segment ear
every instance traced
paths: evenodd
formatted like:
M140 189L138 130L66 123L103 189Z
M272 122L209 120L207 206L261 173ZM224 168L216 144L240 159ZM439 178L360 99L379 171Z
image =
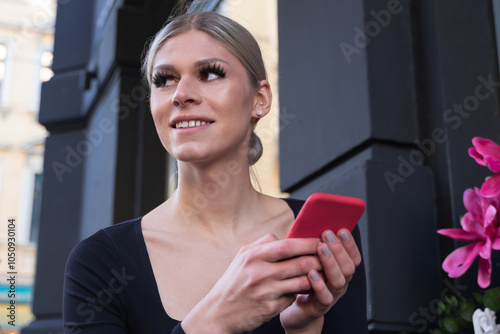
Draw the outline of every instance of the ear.
M260 119L261 118L268 114L271 108L272 100L272 94L269 82L266 80L262 80L260 83L260 88L258 89L254 99L254 102L252 114L252 118ZM261 115L258 115L257 111L261 111Z

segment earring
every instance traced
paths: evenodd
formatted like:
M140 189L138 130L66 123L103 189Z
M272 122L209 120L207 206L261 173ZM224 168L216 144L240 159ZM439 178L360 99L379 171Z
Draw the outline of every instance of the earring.
M262 116L263 112L263 111L259 109L259 110L256 111L257 116L260 117ZM258 106L262 107L264 104L263 102L259 102L259 104L255 107L258 108L260 107Z

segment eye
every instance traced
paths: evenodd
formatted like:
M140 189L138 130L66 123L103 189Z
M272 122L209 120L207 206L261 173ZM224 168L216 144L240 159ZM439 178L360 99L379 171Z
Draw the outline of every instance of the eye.
M158 73L155 73L152 79L152 82L157 88L162 87L170 86L175 83L175 79L173 75L166 73L156 72Z
M225 77L226 73L220 64L215 63L206 66L200 69L200 77L202 81L212 81L223 78Z
M208 81L210 81L220 78L220 75L218 74L212 73L208 73L205 80Z

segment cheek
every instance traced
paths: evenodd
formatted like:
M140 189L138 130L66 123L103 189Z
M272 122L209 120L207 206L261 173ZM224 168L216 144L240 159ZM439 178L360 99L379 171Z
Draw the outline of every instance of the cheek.
M156 94L152 93L150 97L150 105L151 115L158 135L160 140L165 148L167 149L168 143L168 137L166 133L170 127L169 122L169 111L167 99L162 98Z
M254 107L254 103L255 93L245 82L245 84L241 84L234 88L230 93L233 105L237 106L242 112L242 117L251 117L252 112Z
M168 113L168 104L167 102L168 100L160 98L161 97L156 94L152 93L150 97L150 108L153 119L158 128L159 124L160 125L162 120L164 120Z
M150 97L150 106L151 112L156 112L154 111L158 109L159 104L161 104L161 100L158 95L157 93L151 92Z

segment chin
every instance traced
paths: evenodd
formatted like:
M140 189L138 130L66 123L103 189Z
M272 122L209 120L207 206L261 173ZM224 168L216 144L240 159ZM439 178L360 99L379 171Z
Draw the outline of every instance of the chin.
M171 154L176 160L180 162L191 163L203 162L209 160L209 156L206 152L192 151L186 152L186 150L183 150L183 152L176 152L173 154Z

